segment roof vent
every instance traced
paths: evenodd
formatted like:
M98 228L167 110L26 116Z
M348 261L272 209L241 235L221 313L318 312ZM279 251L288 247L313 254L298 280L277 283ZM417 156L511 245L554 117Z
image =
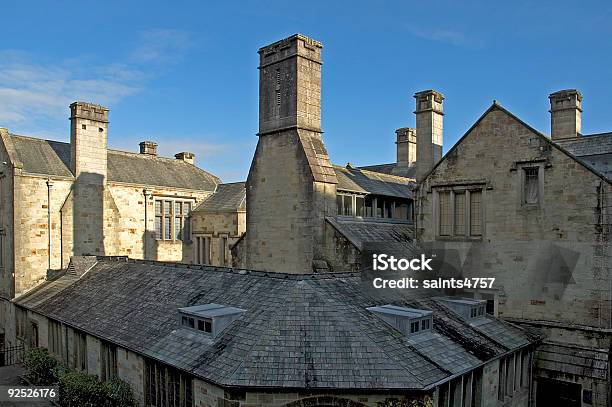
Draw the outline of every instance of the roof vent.
M433 325L433 312L429 310L425 310L396 306L388 304L386 305L371 307L367 308L367 310L376 314L387 323L405 335L413 335L420 332L431 330Z
M218 335L228 326L245 312L245 310L229 306L211 303L208 304L179 308L180 323L184 327L200 331L209 335L214 338Z
M455 298L451 297L437 299L441 301L447 306L457 313L467 319L470 319L485 316L486 312L486 300L479 300L459 297Z

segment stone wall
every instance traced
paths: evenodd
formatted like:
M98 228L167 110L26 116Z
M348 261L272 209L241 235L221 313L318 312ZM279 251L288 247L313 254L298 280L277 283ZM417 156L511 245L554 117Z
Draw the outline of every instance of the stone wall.
M380 394L364 392L360 394L356 393L336 391L317 391L305 392L293 391L289 392L277 391L232 391L198 379L194 379L194 389L195 407L212 407L223 406L244 407L312 407L321 406L356 407L392 405L401 405L392 403L408 403L412 401L422 401L425 406L432 406L433 391L414 394Z
M87 254L102 255L123 255L135 258L145 258L153 260L191 262L193 242L171 241L158 241L155 237L155 197L189 199L194 207L211 193L207 191L194 191L152 187L147 188L151 195L147 199L147 226L145 230L145 198L143 186L108 183L102 192L103 203L84 198L93 196L82 193L79 206L92 205L85 211L78 212L90 214L76 222L74 217L75 195L71 180L53 179L51 194L51 222L52 244L51 269L65 268L73 255ZM15 257L16 271L15 276L16 294L21 293L37 285L45 279L48 267L47 200L47 178L28 175L21 175L16 185L15 193L17 205L15 205L16 221L23 232L16 234ZM91 222L95 208L100 221ZM101 246L89 243L99 240ZM76 234L78 240L76 246L73 238ZM98 225L101 230L91 225Z
M312 271L312 262L316 257L320 258L324 245L324 216L335 215L336 206L335 201L336 191L335 184L331 184L315 181L300 135L301 130L289 130L279 133L260 136L247 181L247 208L246 267L251 269L295 273L306 273Z
M576 363L575 354L577 348L608 348L612 323L609 292L612 251L610 244L612 188L610 184L558 149L517 119L495 105L447 155L418 189L417 235L420 242L432 243L452 263L458 266L454 273L454 277L494 277L495 281L493 290L477 290L476 296L484 293L495 296L499 316L532 323L554 321L559 328L546 330L547 340L563 344L563 349L557 354L558 366L545 371L537 370L538 377L556 377L567 382L564 369ZM439 204L436 188L450 188L477 185L483 189L482 200L484 225L482 236L469 238L463 237L438 236ZM540 184L539 204L523 204L523 166L538 168ZM597 387L590 376L584 372L574 375L570 380L586 389L592 388L595 405L602 406L608 403L609 378ZM593 343L592 334L580 326L601 327L605 343Z
M494 277L499 301L499 315L518 318L552 320L602 327L612 327L610 313L608 260L610 256L610 226L602 224L610 215L602 212L601 200L612 198L611 186L596 175L551 145L520 122L501 110L493 108L447 156L421 186L419 192L420 212L417 217L418 237L421 242L432 242L460 260L465 277ZM465 185L483 184L484 228L482 238L469 238L437 237L436 186ZM521 205L521 167L525 162L543 166L542 195L539 206L529 207Z
M14 246L13 235L14 237L13 211L14 193L13 195L14 181L13 175L20 170L14 169L4 141L9 139L8 132L4 129L0 129L0 137L3 141L0 145L0 163L8 162L8 165L1 164L0 173L0 298L10 299L14 297L15 288L13 275L14 271Z
M246 213L242 211L234 212L194 212L192 216L192 223L194 238L198 236L211 238L211 251L210 255L211 265L218 266L231 266L234 262L230 249L244 233L246 230ZM225 264L220 264L221 237L226 237L225 256ZM194 251L192 251L192 257L189 262L196 263L196 256Z

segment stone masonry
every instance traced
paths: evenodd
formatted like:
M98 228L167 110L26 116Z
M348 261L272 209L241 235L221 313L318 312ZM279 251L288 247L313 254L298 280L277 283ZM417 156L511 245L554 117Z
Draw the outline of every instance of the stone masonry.
M312 272L313 261L322 260L325 223L324 216L336 214L336 178L322 139L320 112L321 72L321 44L299 34L260 49L260 118L259 139L247 181L247 205L246 266L252 269L298 273Z

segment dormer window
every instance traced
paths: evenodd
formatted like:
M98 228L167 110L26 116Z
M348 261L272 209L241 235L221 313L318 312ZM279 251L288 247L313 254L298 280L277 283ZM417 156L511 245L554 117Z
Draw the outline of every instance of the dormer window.
M421 332L430 331L432 327L433 311L404 307L388 304L387 305L371 307L367 308L367 310L374 313L390 325L405 335L414 335Z
M486 312L486 300L478 300L466 298L454 297L447 297L438 299L443 302L447 306L457 313L461 315L465 318L470 319L477 318L485 316Z
M214 338L245 312L245 310L225 305L211 303L209 304L197 305L183 308L179 308L181 326L208 334Z

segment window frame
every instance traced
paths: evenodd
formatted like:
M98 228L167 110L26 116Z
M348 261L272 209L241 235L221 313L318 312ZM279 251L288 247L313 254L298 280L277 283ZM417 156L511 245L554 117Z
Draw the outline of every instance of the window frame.
M189 198L178 198L162 196L153 196L154 208L153 207L154 216L154 232L156 241L165 241L190 243L192 239L191 214L195 206L195 199ZM168 231L170 236L166 236L166 225L169 218L169 229ZM179 232L180 236L177 236L177 220L180 225ZM177 213L177 205L181 206L180 213ZM166 214L166 206L170 207L169 214ZM188 204L190 209L186 212L184 208ZM158 210L158 203L159 205L159 213Z
M517 163L516 167L518 175L519 201L519 207L525 209L538 209L543 207L544 193L544 176L545 162L524 162L522 163ZM531 169L537 169L537 188L538 198L536 202L532 203L528 203L526 198L527 176L527 170Z
M48 322L48 347L49 353L63 360L64 360L65 356L65 346L66 340L63 327L61 323L57 321L49 319Z
M87 334L79 330L73 329L72 342L72 367L76 370L80 371L87 372L88 368L87 338Z
M447 186L437 186L433 188L434 199L432 205L435 228L435 236L436 240L481 240L485 237L486 223L485 198L486 185L484 184L478 184ZM458 233L456 226L456 208L455 199L456 195L463 195L463 233ZM474 232L472 205L473 207L472 196L476 193L480 193L480 207L478 211L480 222L480 233ZM448 194L449 203L448 205L450 212L448 215L449 225L444 225L443 231L441 207L442 202L441 194ZM442 234L448 230L448 234Z
M342 191L336 193L336 202L337 216L347 218L370 219L381 220L393 222L410 223L414 223L414 201L407 198L403 198L368 194L352 193ZM398 217L399 212L397 208L406 205L406 218ZM345 212L347 205L345 200L350 199L350 215ZM361 208L361 214L358 213ZM358 201L360 202L358 209Z
M104 340L100 340L100 379L103 381L107 381L118 377L117 354L117 347L113 344Z
M212 265L212 254L211 250L212 246L212 235L206 234L196 234L194 239L195 243L194 247L195 253L193 260L194 264L201 265Z

